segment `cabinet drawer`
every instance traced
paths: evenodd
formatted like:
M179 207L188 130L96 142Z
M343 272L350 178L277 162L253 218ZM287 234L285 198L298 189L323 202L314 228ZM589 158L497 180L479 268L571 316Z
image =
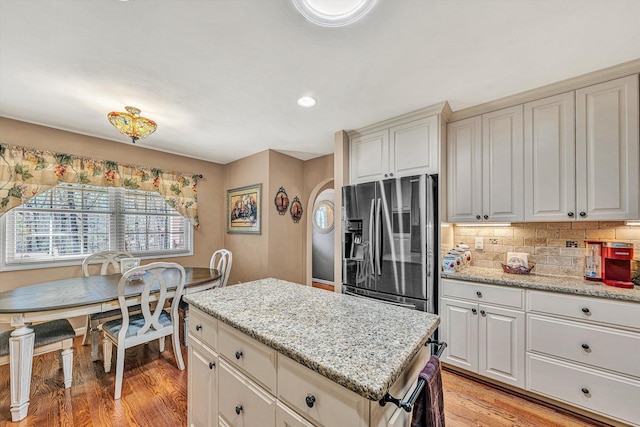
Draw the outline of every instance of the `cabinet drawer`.
M640 330L640 304L631 302L619 301L598 298L578 296L547 292L528 291L527 301L528 307L527 311L550 314L567 317L574 319L601 323Z
M516 308L523 308L523 301L524 291L523 289L481 284L454 280L443 279L443 296L472 300L483 303L501 305Z
M276 406L276 427L314 427L314 425L309 422L279 401L277 401Z
M216 351L217 348L217 335L218 321L213 317L192 306L189 308L189 333Z
M369 401L363 397L343 387L321 375L282 355L278 355L278 398L303 416L319 426L329 427L338 426L363 427L369 425Z
M226 324L221 322L219 326L218 352L223 356L233 365L238 368L273 394L276 392L276 351Z
M234 427L275 426L275 419L276 403L275 398L237 370L223 360L220 363L218 404L221 419L227 424Z
M563 362L529 354L528 359L528 368L527 389L583 408L587 410L603 414L613 418L640 425L640 416L638 410L638 402L640 402L640 381L625 378L611 374L607 374L591 369L579 367Z
M532 351L558 357L569 360L634 376L640 377L640 334L556 319L542 317L534 315L528 315L528 336L527 351Z

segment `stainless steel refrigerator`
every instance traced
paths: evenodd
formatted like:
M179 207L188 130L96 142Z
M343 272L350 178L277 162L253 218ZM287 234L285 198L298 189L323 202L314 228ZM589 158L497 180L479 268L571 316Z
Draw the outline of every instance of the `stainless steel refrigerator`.
M342 245L343 293L363 297L376 299L389 303L433 313L437 312L437 240L438 225L437 211L437 175L419 175L342 187L343 210L342 214L343 228Z

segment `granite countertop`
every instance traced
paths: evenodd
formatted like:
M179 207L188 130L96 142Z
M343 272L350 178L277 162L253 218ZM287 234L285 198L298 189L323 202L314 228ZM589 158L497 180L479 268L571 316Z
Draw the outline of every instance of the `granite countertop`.
M588 281L580 277L535 275L537 274L523 275L505 273L501 270L489 268L469 267L453 273L441 273L442 278L458 279L483 283L525 288L598 297L629 301L640 302L640 287L628 288L620 288L606 285L601 282Z
M187 302L324 376L370 400L380 400L437 328L440 320L437 315L399 307L271 278L211 290L185 296Z

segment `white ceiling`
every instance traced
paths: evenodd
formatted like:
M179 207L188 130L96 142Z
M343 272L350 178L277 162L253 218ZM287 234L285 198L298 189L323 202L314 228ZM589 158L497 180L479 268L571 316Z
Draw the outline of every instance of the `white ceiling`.
M333 132L343 129L354 129L447 100L454 111L620 63L640 58L640 0L379 0L367 18L345 28L321 28L305 20L288 0L0 0L0 116L130 144L130 140L116 131L106 119L106 114L132 104L158 123L158 131L136 144L152 149L181 154L224 164L271 147L304 160L333 152ZM295 105L298 96L312 95L319 101L315 108L303 109Z

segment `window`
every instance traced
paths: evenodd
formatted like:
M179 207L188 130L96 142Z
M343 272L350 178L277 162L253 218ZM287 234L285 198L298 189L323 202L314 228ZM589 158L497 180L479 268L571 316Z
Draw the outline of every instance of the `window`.
M89 186L77 184L60 184L23 204L4 215L2 227L4 236L2 248L2 268L8 270L78 264L83 258L92 253L109 250L125 250L139 257L154 257L188 255L192 254L192 224L166 203L159 193L134 190Z

